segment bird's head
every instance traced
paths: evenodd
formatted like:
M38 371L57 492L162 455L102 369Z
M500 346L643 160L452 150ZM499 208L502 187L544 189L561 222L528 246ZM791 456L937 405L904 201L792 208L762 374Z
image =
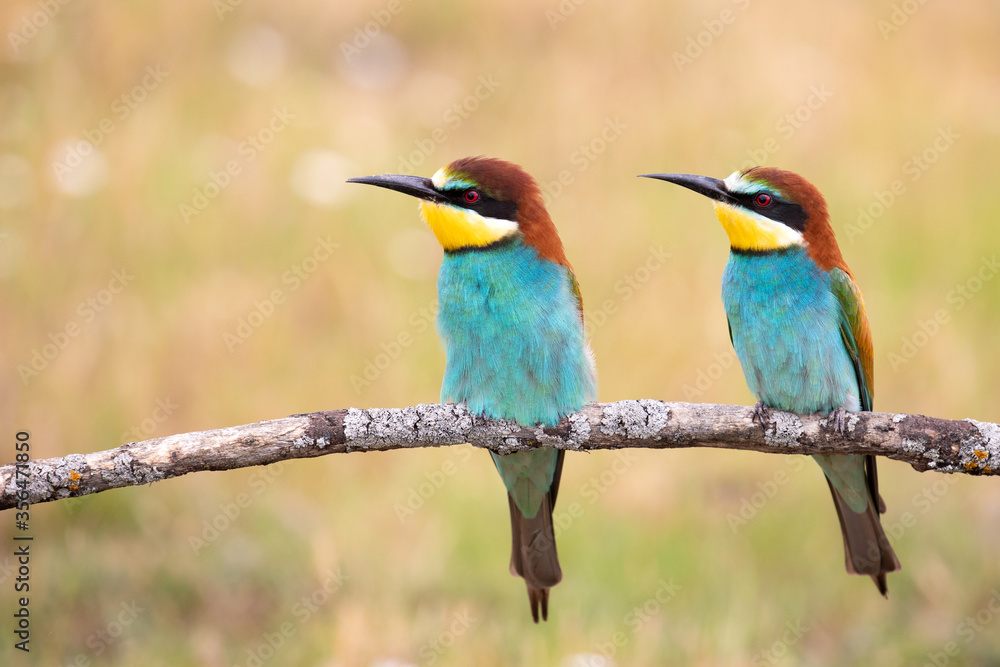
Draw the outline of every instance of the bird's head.
M492 158L471 157L457 160L440 169L430 178L405 175L383 175L348 179L351 182L365 183L395 190L419 198L421 215L433 232L446 252L456 252L482 250L520 235L526 244L534 246L541 256L567 265L561 241L543 203L540 190L534 179L516 164Z
M703 176L684 174L649 174L644 176L674 183L695 191L714 200L716 213L730 240L731 247L735 252L754 253L765 253L797 246L807 247L814 260L826 270L835 266L846 268L832 230L824 198L816 188L804 178L792 172L768 167L755 167L735 172L724 180Z

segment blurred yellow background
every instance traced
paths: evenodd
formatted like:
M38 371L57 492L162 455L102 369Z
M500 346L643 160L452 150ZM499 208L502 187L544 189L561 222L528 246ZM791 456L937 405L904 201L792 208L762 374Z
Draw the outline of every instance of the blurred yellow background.
M718 291L728 243L706 200L635 174L674 170L723 177L742 165L761 163L801 172L825 193L842 248L865 296L876 341L875 409L1000 422L1000 279L996 279L1000 225L1000 4L987 0L960 3L640 2L563 0L468 4L403 0L268 3L251 0L157 3L17 0L0 5L0 184L0 414L11 461L15 431L29 429L37 458L110 448L127 441L347 406L392 407L437 401L444 359L432 324L439 248L407 197L343 183L350 176L400 172L428 175L459 156L486 154L520 163L540 181L582 287L604 401L634 398L752 404L729 341ZM705 450L569 455L557 507L564 580L552 593L550 622L532 625L523 584L508 574L509 527L502 485L485 452L453 448L292 461L266 468L203 474L32 508L32 653L14 651L8 611L0 644L4 664L237 665L852 665L993 664L999 659L1000 541L1000 487L995 479L919 474L903 463L880 462L886 528L903 565L882 600L868 578L846 576L835 512L818 467L805 459ZM0 557L0 598L13 610L12 556ZM13 515L3 514L0 538L12 545Z

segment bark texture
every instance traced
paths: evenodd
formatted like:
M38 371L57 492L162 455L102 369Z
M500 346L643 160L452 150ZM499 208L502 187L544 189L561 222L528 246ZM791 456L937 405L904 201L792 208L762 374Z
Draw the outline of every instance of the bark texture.
M0 466L0 510L15 507L19 490L30 505L154 482L198 471L233 469L337 453L366 452L467 443L504 454L542 445L577 451L605 449L713 447L783 454L871 454L904 461L918 470L996 476L1000 470L1000 425L972 420L955 421L917 415L865 412L848 414L844 434L837 433L823 416L802 416L773 410L766 429L751 420L750 407L672 402L644 399L590 404L552 428L523 428L511 422L472 417L461 404L428 404L396 409L347 409L304 414L228 428L175 435L125 444L109 450Z

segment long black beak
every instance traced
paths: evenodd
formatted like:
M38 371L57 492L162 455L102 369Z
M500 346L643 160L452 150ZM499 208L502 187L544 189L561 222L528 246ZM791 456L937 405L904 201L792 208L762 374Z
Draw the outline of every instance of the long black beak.
M697 175L667 173L669 174L645 174L639 176L657 179L673 183L692 190L714 200L729 203L739 203L730 195L723 180Z
M365 177L351 178L346 182L368 184L386 188L426 200L441 203L448 200L433 187L431 179L423 177L404 175L378 175Z

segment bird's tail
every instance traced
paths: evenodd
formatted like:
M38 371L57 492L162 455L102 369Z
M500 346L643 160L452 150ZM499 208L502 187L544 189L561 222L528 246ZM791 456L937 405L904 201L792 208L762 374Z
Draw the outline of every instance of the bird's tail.
M844 542L846 570L850 573L871 576L881 594L887 597L886 573L900 570L900 564L881 526L879 514L885 512L885 504L878 492L874 456L866 456L865 464L870 500L865 511L860 513L853 511L840 495L828 477L827 478L839 519Z
M517 507L512 497L508 493L512 534L512 547L510 567L511 573L524 579L526 584L533 618L537 624L540 610L542 620L547 620L549 589L561 581L562 575L557 555L552 517L554 499L551 491L544 495L541 507L533 518L526 518Z

